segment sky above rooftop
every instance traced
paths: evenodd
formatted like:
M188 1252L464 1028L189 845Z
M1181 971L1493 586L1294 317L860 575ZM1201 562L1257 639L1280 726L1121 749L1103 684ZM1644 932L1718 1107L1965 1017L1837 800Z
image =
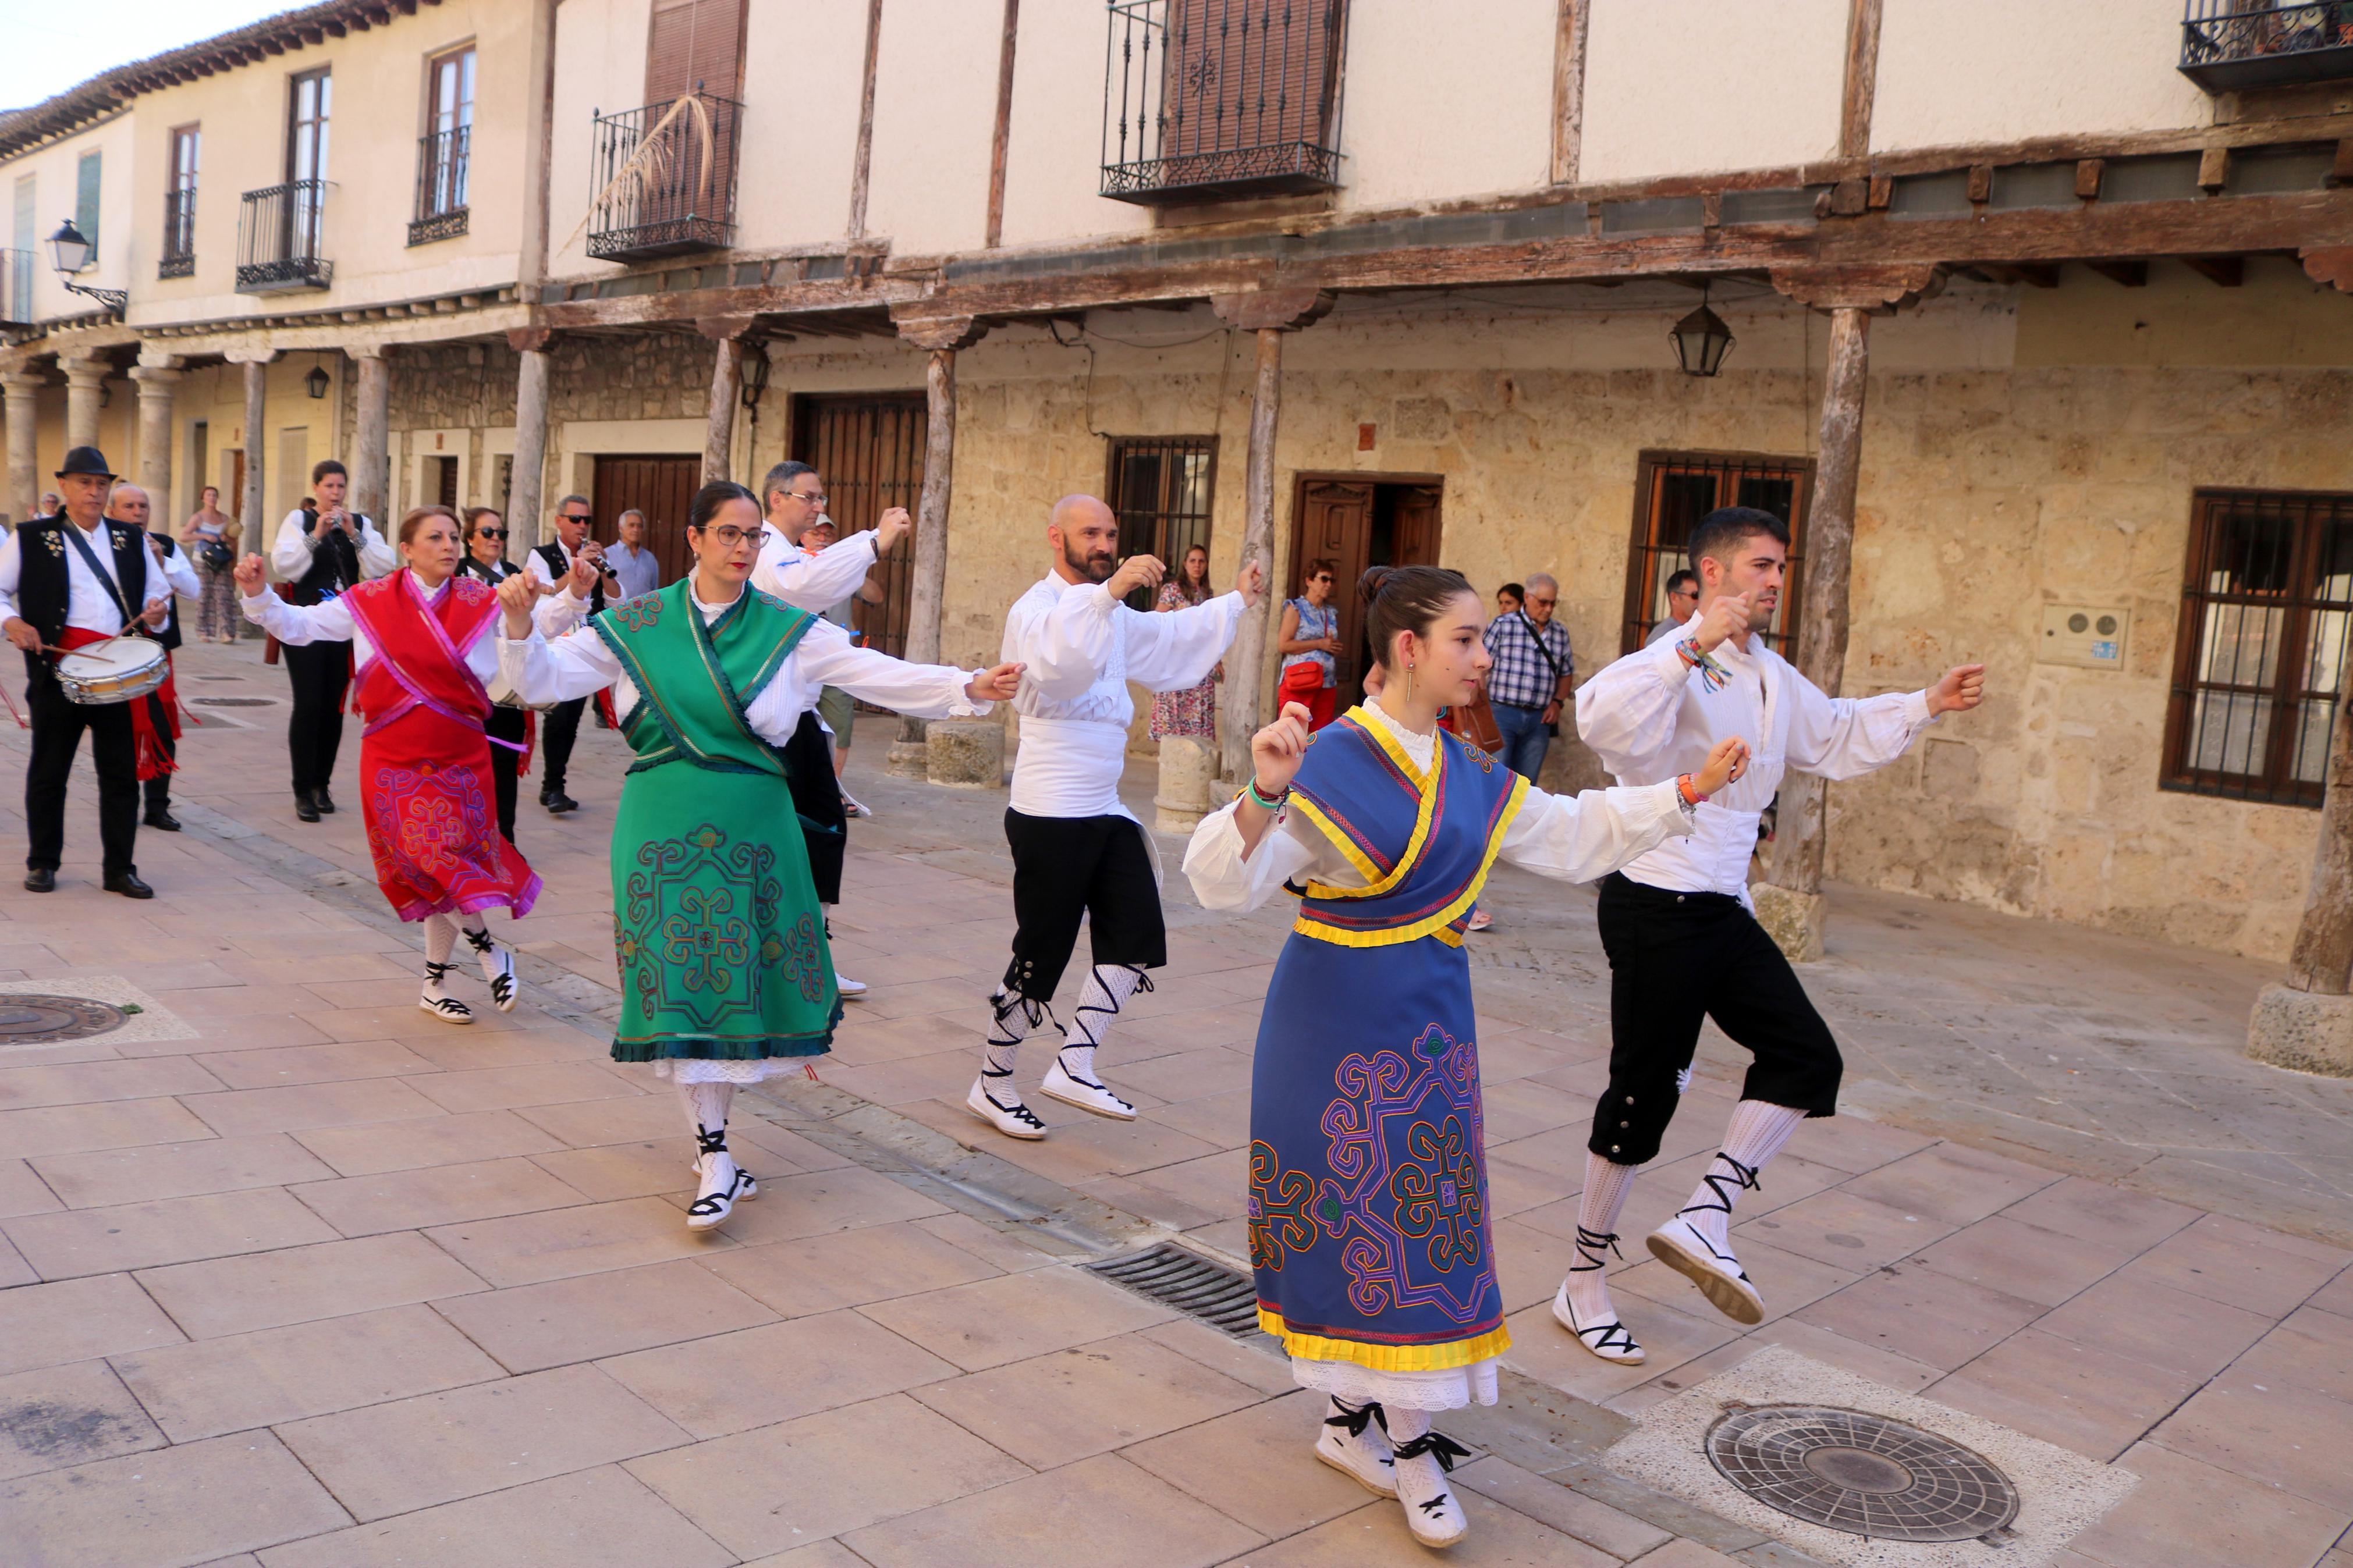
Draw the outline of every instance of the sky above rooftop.
M293 6L272 0L0 0L0 33L7 46L0 50L0 110L23 108L66 90L107 69L226 32Z

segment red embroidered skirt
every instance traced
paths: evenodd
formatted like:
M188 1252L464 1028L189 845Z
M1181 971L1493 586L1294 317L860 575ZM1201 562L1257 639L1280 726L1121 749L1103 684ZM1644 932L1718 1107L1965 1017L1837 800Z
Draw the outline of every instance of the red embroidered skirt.
M542 880L498 829L488 740L480 733L421 705L363 739L360 758L367 834L381 891L403 921L420 921L431 914L462 914L503 906L518 918L527 913L541 891Z

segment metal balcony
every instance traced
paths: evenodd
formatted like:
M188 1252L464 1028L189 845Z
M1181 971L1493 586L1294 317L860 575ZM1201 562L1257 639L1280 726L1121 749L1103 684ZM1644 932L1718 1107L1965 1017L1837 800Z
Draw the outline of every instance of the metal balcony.
M469 231L470 126L459 126L421 137L415 212L408 227L409 247L463 236Z
M1307 194L1335 188L1340 184L1341 63L1345 0L1111 0L1100 195L1145 205L1175 205L1254 196Z
M0 249L0 329L26 327L33 323L33 288L36 258L34 252L19 249Z
M157 275L160 280L193 276L195 263L194 244L195 189L168 191Z
M674 102L652 105L613 116L595 116L592 179L596 193L587 236L587 254L597 260L628 261L728 247L733 244L742 104L697 91Z
M2211 94L2353 79L2353 0L2324 0L2305 4L2282 4L2268 0L2186 0L2180 70Z
M322 256L324 206L333 183L311 178L245 193L240 210L238 261L235 286L237 292L261 294L309 289L323 289L332 286L333 263Z

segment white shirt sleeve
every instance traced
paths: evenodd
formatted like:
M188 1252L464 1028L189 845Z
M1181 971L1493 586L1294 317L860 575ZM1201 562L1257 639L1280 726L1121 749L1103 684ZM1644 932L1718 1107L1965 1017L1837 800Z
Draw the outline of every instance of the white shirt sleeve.
M315 544L314 537L303 531L303 513L298 509L289 512L280 526L269 557L270 567L283 579L299 578L308 571Z
M1098 681L1107 665L1116 627L1116 603L1101 584L1087 584L1067 587L1042 614L1032 619L1008 618L1006 658L1026 664L1023 680L1050 700L1071 701L1084 696Z
M19 589L21 577L21 532L13 529L0 542L0 621L16 617L16 595Z
M358 542L358 553L361 574L364 579L381 577L396 570L400 565L396 552L375 522L371 520L363 526Z
M204 590L185 550L174 549L165 555L161 564L166 581L174 592L181 595L193 598L200 598Z
M545 564L536 550L525 552L522 571L527 579L536 584L544 585L550 581Z
M953 667L913 664L855 644L845 629L821 619L813 622L791 655L809 684L839 688L858 699L916 718L971 717L987 713L995 704L972 700L965 691L975 674ZM781 744L791 734L789 723L783 736L770 737Z
M582 628L550 641L535 626L529 639L519 641L506 639L502 624L497 638L500 676L521 701L531 705L544 705L586 697L613 684L624 674L618 660L593 628Z
M1578 737L1597 753L1605 769L1616 777L1635 774L1669 749L1674 739L1677 715L1691 670L1672 642L1658 642L1620 658L1594 675L1574 696Z
M787 547L775 558L763 561L753 574L752 584L796 607L819 615L854 594L877 559L874 530L865 530L841 540L813 556Z
M269 592L242 598L244 615L285 645L297 647L317 641L351 641L354 635L354 624L348 607L340 597L311 606L296 606Z
M1887 765L1905 752L1922 729L1932 722L1926 692L1889 693L1866 699L1831 698L1793 668L1780 677L1791 685L1792 706L1786 745L1787 766L1832 780L1851 778Z
M1126 678L1152 690L1183 690L1200 684L1230 646L1245 606L1240 593L1231 593L1178 611L1113 616L1126 638Z
M1674 780L1659 784L1586 791L1573 796L1550 794L1531 786L1517 815L1506 829L1499 851L1502 859L1547 878L1574 882L1592 881L1629 863L1669 837L1688 836L1695 823L1683 809Z
M575 596L568 591L541 597L533 610L533 621L543 637L554 639L584 625L588 613L588 602Z
M1309 874L1320 880L1341 875L1346 864L1318 830L1299 814L1284 810L1262 835L1255 849L1245 854L1236 817L1238 800L1201 819L1188 843L1182 868L1203 908L1224 911L1256 910L1274 896L1287 882Z

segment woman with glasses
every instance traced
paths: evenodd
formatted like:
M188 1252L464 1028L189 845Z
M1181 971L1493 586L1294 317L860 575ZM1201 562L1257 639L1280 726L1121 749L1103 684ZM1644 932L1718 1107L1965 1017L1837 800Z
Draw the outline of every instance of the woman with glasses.
M698 1142L699 1189L686 1218L690 1229L711 1228L758 1190L729 1155L724 1131L734 1086L786 1072L829 1050L842 1005L781 748L828 684L877 705L923 718L977 714L1015 691L1019 666L980 671L912 665L854 645L844 630L748 584L760 550L761 510L748 489L719 480L695 494L684 534L692 570L665 588L626 600L551 643L533 624L534 585L525 578L501 586L505 625L500 671L523 700L543 704L613 686L624 735L637 755L625 778L612 838L614 906L624 1003L611 1053L616 1061L648 1063L678 1084ZM595 565L580 562L567 585L577 593Z
M1337 606L1332 602L1336 567L1327 559L1309 562L1302 595L1285 603L1277 647L1282 657L1280 700L1301 702L1309 711L1311 731L1332 722L1336 713L1336 656L1341 650Z
M535 714L513 701L501 682L492 688L494 705L485 729L491 742L491 761L500 829L510 843L514 841L519 778L528 771L536 729ZM466 510L466 554L459 570L494 587L524 570L505 560L504 551L508 531L500 512L483 506Z

